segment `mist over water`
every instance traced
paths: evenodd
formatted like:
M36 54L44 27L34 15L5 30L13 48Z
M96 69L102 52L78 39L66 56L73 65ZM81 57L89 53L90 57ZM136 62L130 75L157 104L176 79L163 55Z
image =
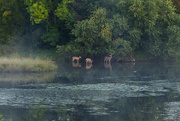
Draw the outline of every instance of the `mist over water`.
M103 62L96 62L92 63L91 68L87 68L87 64L80 62L81 66L75 66L70 62L65 63L60 63L58 71L53 73L3 73L0 77L0 112L3 116L3 120L24 121L24 120L33 121L62 121L66 120L73 121L116 121L151 120L149 121L156 120L160 121L167 120L180 120L180 116L178 112L180 111L180 64L178 63L154 62L118 63L112 62L106 66Z

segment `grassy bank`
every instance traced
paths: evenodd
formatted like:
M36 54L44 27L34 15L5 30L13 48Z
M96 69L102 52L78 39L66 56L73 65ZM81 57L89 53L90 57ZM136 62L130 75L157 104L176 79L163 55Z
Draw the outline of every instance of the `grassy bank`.
M57 68L56 64L52 61L47 59L48 60L43 60L38 58L32 59L34 58L13 58L1 57L0 60L0 71L11 72L23 71L28 72L42 72L53 71L57 69Z

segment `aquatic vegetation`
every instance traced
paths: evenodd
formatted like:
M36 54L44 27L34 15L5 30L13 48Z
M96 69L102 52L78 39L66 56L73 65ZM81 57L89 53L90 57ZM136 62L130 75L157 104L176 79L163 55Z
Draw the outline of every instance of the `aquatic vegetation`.
M1 57L0 60L0 71L11 72L16 71L14 72L18 71L33 72L40 72L49 71L53 71L57 69L57 65L51 60L43 60L39 58L34 58L36 59L30 58L11 58Z

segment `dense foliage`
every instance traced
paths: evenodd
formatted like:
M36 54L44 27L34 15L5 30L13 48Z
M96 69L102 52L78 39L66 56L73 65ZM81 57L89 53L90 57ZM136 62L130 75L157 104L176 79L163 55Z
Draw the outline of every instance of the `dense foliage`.
M180 0L107 0L37 0L0 0L0 44L20 43L26 44L34 48L42 48L51 49L56 48L60 55L72 56L73 55L92 56L96 56L100 57L105 55L112 54L117 57L121 57L131 56L138 51L142 51L156 57L180 57Z

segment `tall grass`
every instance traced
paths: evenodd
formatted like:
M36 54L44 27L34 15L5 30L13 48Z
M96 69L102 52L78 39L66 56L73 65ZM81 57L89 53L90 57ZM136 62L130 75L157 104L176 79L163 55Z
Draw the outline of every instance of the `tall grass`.
M53 71L57 69L57 68L56 64L52 61L47 59L48 60L43 60L38 58L32 59L34 58L14 58L16 57L12 58L2 57L0 59L0 71L10 72L15 71L15 72L17 71L34 72Z

